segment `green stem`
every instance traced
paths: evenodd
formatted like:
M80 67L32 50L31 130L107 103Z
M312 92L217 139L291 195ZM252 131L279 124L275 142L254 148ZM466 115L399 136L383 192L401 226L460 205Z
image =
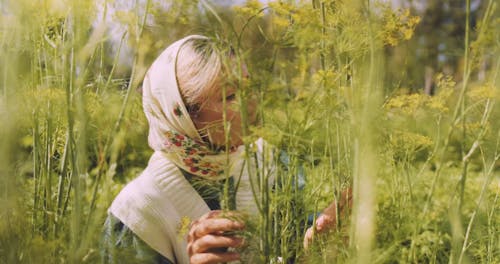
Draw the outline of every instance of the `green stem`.
M69 147L69 135L66 135L66 139L64 149L63 155L61 161L61 167L59 176L57 196L56 205L55 219L54 236L57 237L61 224L60 222L62 218L62 204L64 193L64 189L65 177L67 176L68 160L67 162Z
M479 198L477 202L476 207L472 214L470 218L464 238L461 251L458 259L458 263L462 263L464 255L467 249L470 235L475 218L479 210L481 204L487 191L487 187L488 187L492 180L494 175L493 171L495 167L496 162L499 160L500 156L498 153L492 162L488 170L484 172L485 178L480 194Z
M326 57L325 53L326 45L325 41L326 35L326 12L325 3L323 0L320 4L321 12L321 19L322 23L321 32L321 45L320 58L321 68L324 72L326 69Z
M462 88L461 93L465 94L466 89L468 84L468 80L470 75L470 68L471 66L469 62L469 49L470 19L470 0L466 0L466 18L465 41L464 62L465 68L463 74L463 84ZM463 159L463 168L461 177L460 182L460 195L458 207L459 211L461 211L465 190L465 184L467 176L468 159ZM462 157L465 157L464 148L465 150L466 136L466 120L465 113L466 97L462 95L461 105L460 109L462 118Z
M424 205L423 216L425 216L429 209L436 186L437 182L440 177L442 168L444 163L445 155L447 149L452 135L456 128L456 125L458 125L458 120L462 120L463 124L465 121L465 113L466 113L464 101L470 75L471 68L470 61L469 48L470 18L470 0L467 0L466 15L466 27L465 42L464 61L464 65L463 80L458 99L457 103L456 103L452 118L452 124L449 129L442 148L440 152L438 165L429 192L428 192L426 201ZM462 173L462 176L460 180L460 184L464 184L466 179L466 174ZM478 34L480 35L485 34L484 29ZM463 191L460 192L460 197L463 197ZM490 1L489 6L491 5L491 0Z
M106 141L105 147L107 152L108 147L111 143L110 135L115 135L119 130L129 103L129 100L132 89L136 84L136 73L139 56L138 51L135 51L134 59L129 81L126 92L118 117ZM144 15L138 29L138 33L136 37L136 43L140 43L140 41L144 27L146 23L146 19L149 13L150 3L151 5L151 0L148 0L146 4ZM100 182L102 177L102 173L98 173L98 176L95 182L92 196L90 206L90 212L94 210L97 199L98 190ZM86 224L86 228L88 228L90 223L90 219L92 215L91 213L88 216ZM106 87L107 87L111 79L111 75L110 75L107 82ZM118 53L115 58L115 63L118 57ZM124 38L125 34L123 34L122 39ZM120 48L121 48L122 43L121 41ZM106 152L103 154L106 155ZM114 70L114 66L112 70Z
M40 180L40 171L39 166L40 168L39 154L38 156L39 151L39 147L40 143L39 144L40 135L39 131L38 114L36 110L33 116L34 120L33 137L33 184L34 188L33 201L33 214L32 218L33 234L34 236L37 228L37 223L39 196L39 188L38 183Z

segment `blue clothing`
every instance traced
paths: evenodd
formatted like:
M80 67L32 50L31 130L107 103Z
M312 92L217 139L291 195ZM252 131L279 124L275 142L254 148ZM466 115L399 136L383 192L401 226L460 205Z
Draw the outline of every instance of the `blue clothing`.
M173 264L173 262L169 260L154 250L138 237L125 225L117 218L111 214L109 214L105 222L102 243L103 243L102 262L105 263L140 263Z

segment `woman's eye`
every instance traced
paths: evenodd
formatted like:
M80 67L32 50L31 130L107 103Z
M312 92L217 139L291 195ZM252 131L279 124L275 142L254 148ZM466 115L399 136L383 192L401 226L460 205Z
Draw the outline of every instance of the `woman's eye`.
M236 94L234 93L226 97L226 101L231 101L236 99Z

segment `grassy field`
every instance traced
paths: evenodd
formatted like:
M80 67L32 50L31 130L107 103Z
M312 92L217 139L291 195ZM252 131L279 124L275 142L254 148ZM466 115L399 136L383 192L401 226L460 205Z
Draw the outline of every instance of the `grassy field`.
M271 1L266 7L258 1L249 1L243 6L223 7L204 1L169 1L167 5L154 1L138 1L126 9L112 9L113 2L45 0L41 1L9 0L0 2L0 189L0 263L99 263L100 234L108 206L126 182L137 176L145 167L152 152L147 145L147 122L142 112L140 88L143 75L156 55L171 42L187 34L204 34L222 43L231 43L241 59L248 63L250 82L240 83L239 101L242 106L249 95L259 98L260 127L250 127L247 143L261 137L287 153L287 168L278 167L275 186L261 186L261 213L247 220L251 230L249 251L258 253L250 263L279 263L278 259L297 255L297 263L500 263L500 94L499 7L496 1L483 1L481 14L470 27L470 1L464 1L465 33L459 37L462 44L456 72L434 74L434 95L425 94L420 86L408 87L401 84L416 83L405 71L415 53L406 43L415 38L415 30L422 18L405 9L391 9L385 4L369 1ZM321 211L347 187L353 187L354 202L351 214L340 220L336 229L326 235L316 237L312 248L306 252L302 247L304 223L310 213ZM305 175L304 190L297 191L300 174ZM122 26L122 31L109 29L115 23Z

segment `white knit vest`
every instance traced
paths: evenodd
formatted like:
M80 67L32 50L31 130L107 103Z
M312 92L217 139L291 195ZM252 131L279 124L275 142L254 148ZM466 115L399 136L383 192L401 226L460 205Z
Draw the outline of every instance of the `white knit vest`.
M176 263L189 263L189 258L187 252L187 234L179 233L182 220L187 218L192 222L210 211L204 200L190 184L176 165L167 159L163 152L157 150L152 156L147 167L139 177L128 183L115 199L110 207L109 212L119 219L141 239L152 248L168 259ZM258 213L250 183L249 175L256 175L255 171L248 173L248 167L241 169L244 163L244 146L237 149L241 154L240 164L233 166L238 174L231 174L235 177L242 177L234 180L240 181L236 195L237 210L246 212L253 215ZM262 156L264 140L257 140L259 168L263 160L272 160L272 155ZM266 172L272 174L274 169L270 167ZM258 186L254 186L258 196ZM270 154L270 150L265 152Z

